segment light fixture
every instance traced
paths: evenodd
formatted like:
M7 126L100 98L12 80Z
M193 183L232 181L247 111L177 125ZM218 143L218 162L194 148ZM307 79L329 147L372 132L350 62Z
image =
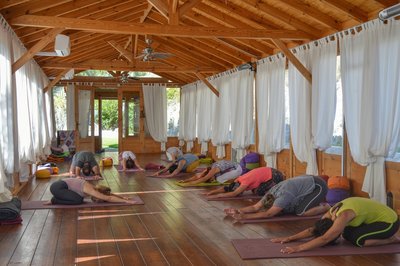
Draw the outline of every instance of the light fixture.
M383 21L399 15L400 15L400 3L385 9L380 12L379 13L378 18Z

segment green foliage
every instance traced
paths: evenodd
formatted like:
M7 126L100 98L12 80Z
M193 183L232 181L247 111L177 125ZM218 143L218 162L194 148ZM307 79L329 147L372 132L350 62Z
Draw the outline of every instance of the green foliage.
M66 130L67 128L66 103L66 95L63 87L55 87L52 91L53 95L54 113L56 130Z
M118 126L118 101L116 100L103 100L102 103L102 129L105 130L114 130L119 127ZM96 120L94 121L99 121L95 118Z

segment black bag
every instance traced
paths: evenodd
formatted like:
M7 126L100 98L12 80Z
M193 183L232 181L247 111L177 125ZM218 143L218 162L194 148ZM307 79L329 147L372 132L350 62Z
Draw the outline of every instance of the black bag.
M13 198L11 201L0 203L0 221L3 221L14 220L20 217L21 207L21 203L20 199L16 198Z

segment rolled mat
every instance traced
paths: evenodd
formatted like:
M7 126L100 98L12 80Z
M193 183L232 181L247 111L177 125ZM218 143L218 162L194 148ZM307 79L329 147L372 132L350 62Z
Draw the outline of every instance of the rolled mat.
M22 204L21 209L24 210L45 209L49 209L68 208L68 209L75 208L87 208L100 207L119 206L140 205L144 204L143 200L138 196L133 196L129 198L137 202L133 204L125 203L100 202L97 203L88 201L78 205L57 205L52 204L48 205L44 204L48 201L22 201Z
M321 218L321 215L309 216L299 216L295 215L285 214L286 215L272 217L268 218L254 219L241 219L236 221L245 224L252 223L271 222L291 221L311 220L314 219L316 220Z
M138 168L129 168L131 169L126 169L125 172L130 172L145 171ZM119 172L124 172L122 168L122 165L114 165L114 166L117 170Z
M204 182L196 184L192 184L177 182L174 183L177 185L183 187L197 187L210 186L214 186L229 185L229 183L221 183L217 181L212 181L214 182Z
M279 243L273 243L268 239L233 239L232 243L242 259L257 259L280 258L308 257L317 256L338 256L353 255L376 254L383 254L400 253L400 246L398 243L379 246L363 247L357 247L342 239L335 245L320 247L309 250L296 253L288 254L281 253L280 250L285 247L298 245L302 242L292 242L283 244Z
M234 200L238 200L255 199L260 199L263 197L261 196L260 196L252 194L248 194L244 195L232 197L216 198L209 198L206 196L207 201L217 201Z

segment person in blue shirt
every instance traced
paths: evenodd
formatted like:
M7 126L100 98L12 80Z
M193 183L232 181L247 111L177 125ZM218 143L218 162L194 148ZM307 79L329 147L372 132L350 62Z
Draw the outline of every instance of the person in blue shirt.
M163 169L159 171L152 175L153 176L158 176L162 175L164 177L173 177L182 172L189 173L194 172L195 170L199 165L200 164L198 156L195 155L190 153L183 154L185 155L179 157L174 161L170 163ZM170 173L168 174L164 174L168 172Z

